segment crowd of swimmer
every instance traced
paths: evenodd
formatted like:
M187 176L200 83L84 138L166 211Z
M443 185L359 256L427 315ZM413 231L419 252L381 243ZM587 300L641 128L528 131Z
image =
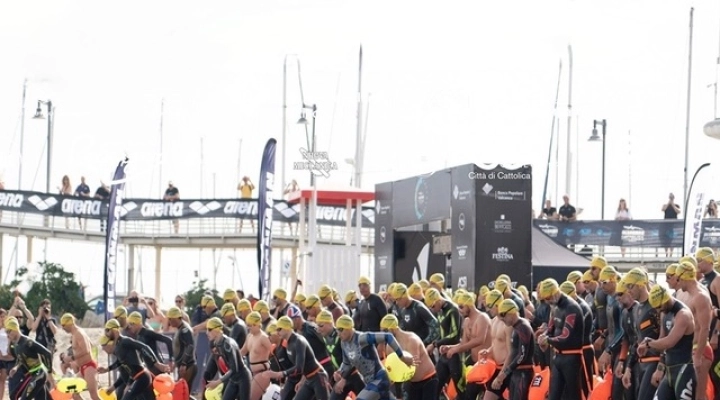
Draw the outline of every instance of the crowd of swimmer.
M280 386L280 399L317 400L354 398L366 400L393 399L527 399L538 368L549 368L549 386L545 395L551 400L589 398L598 374L612 380L611 399L705 399L720 380L717 319L720 294L716 257L712 249L703 248L667 267L667 288L650 281L646 271L638 267L622 275L602 257L593 258L586 272L572 271L561 284L550 278L539 283L533 295L524 286L514 287L509 276L503 274L476 293L459 289L450 294L440 273L412 284L392 283L385 292L373 293L368 277L358 279L358 290L349 291L342 301L334 289L324 285L316 294L291 296L283 289L274 290L272 302L242 300L229 288L223 296L224 304L218 306L212 296L203 297L200 306L204 313L203 323L191 327L186 313L174 306L165 313L174 334L173 339L145 327L143 315L119 307L107 323L99 345L116 360L108 367L98 367L90 353L90 341L71 314L61 316L60 327L73 336L73 352L60 354L61 362L77 365L93 399L98 398L97 374L117 369L117 380L105 391L122 399L154 399L152 377L169 372L191 384L198 372L197 363L206 363L203 380L205 389L222 389L222 399L261 400L270 386ZM4 317L3 325L17 360L11 372L22 377L18 398L49 398L49 390L55 384L52 375L52 352L21 332L21 325L15 317ZM414 371L404 382L393 382L383 360L395 357ZM195 334L206 330L212 348L209 360L196 360ZM495 372L483 384L466 379L471 366L492 363ZM172 348L167 361L157 352L159 342Z

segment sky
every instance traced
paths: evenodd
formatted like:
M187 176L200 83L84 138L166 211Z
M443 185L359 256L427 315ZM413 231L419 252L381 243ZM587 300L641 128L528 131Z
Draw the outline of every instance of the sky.
M353 168L344 161L355 155L358 48L363 47L362 99L367 120L362 188L373 191L374 185L465 163L520 163L533 165L533 204L539 209L544 188L553 117L557 115L561 146L551 152L548 196L554 201L566 191L585 219L600 218L602 162L602 144L588 142L594 119L607 119L605 214L612 217L619 197L626 198L634 218L661 218L660 207L671 191L682 201L684 178L690 7L694 8L688 163L690 174L720 151L720 142L703 135L702 126L714 118L714 91L720 39L720 4L712 1L586 1L446 2L440 7L421 2L339 1L308 1L220 2L200 5L187 1L125 2L121 5L84 1L0 2L0 171L8 188L44 190L46 125L31 119L38 100L51 99L56 108L50 187L55 191L65 173L75 186L84 175L94 190L102 178L108 181L118 161L127 153L131 164L128 188L131 197L160 197L168 180L173 180L184 198L234 197L238 177L246 175L257 181L262 150L268 138L276 138L282 148L283 63L289 54L287 66L286 182L293 178L307 188L309 173L290 169L293 162L302 161L299 148L306 147L305 131L295 123L302 110L296 61L300 60L304 102L318 105L316 124L317 147L340 167L318 183L320 188L349 186ZM103 249L87 251L95 256L77 259L87 244L52 243L47 254L98 280ZM167 264L208 271L213 260L205 253L189 266L185 252L167 251ZM719 165L704 172L696 184L712 197L718 197ZM22 164L20 149L23 81L27 79ZM176 270L168 269L164 293L178 289ZM570 118L570 187L566 187L568 114ZM142 255L147 271L155 258L149 250ZM560 63L562 62L558 109L554 109ZM568 45L572 46L572 91L570 87ZM232 266L223 260L221 274L231 274ZM154 287L154 277L143 279L144 287ZM89 291L97 293L102 289L94 282ZM9 251L1 262L9 264ZM252 264L251 254L243 264Z

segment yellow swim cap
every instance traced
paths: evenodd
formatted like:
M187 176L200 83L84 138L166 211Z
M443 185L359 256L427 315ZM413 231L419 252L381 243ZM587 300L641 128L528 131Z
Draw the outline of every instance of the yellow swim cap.
M120 329L121 327L119 323L116 319L111 319L106 322L105 327L106 330L111 330Z
M678 267L676 273L678 275L678 279L687 281L696 280L696 274L697 272L695 266L691 262L687 261L683 261Z
M498 314L502 316L506 315L504 314L509 314L518 313L519 310L517 304L511 299L506 299L502 301L498 307Z
M443 274L439 273L434 273L429 279L429 283L433 283L439 286L443 287L445 282L445 278Z
M582 278L583 283L586 283L594 281L595 279L592 273L592 270L588 270L584 272Z
M474 306L475 302L475 300L472 294L465 292L467 293L462 293L458 295L456 299L456 303L460 306Z
M437 289L431 288L433 289L429 289L425 294L425 298L424 301L426 306L431 307L442 297Z
M484 285L480 287L479 292L480 296L481 296L484 298L490 290L488 286L486 285Z
M646 272L640 268L633 268L623 277L621 281L624 281L625 284L640 285L645 285L648 281L648 277Z
M265 330L266 333L270 335L276 333L277 329L277 325L276 321L271 321L267 326Z
M133 311L135 312L130 313L127 320L128 324L139 325L143 324L142 323L142 315L137 311Z
M275 290L273 294L273 297L277 297L278 299L285 300L287 299L287 292L285 289L279 288Z
M7 331L19 331L19 324L18 320L14 317L9 317L5 319L4 325L4 329Z
M251 311L252 309L252 305L250 301L246 299L241 299L237 304L236 308L238 312L247 311Z
M359 299L355 291L353 290L349 290L345 295L344 299L345 303L350 303Z
M420 287L421 287L423 292L427 290L430 286L429 281L425 279L423 279L417 282Z
M335 321L331 312L327 310L322 310L316 317L315 322L318 324L331 324Z
M301 293L297 293L295 296L294 300L295 302L303 305L307 297L303 294Z
M667 276L674 276L677 272L677 267L680 265L676 263L674 263L669 265L668 265L665 272Z
M542 281L539 288L538 293L538 297L542 300L546 300L554 295L559 292L559 286L557 282L553 279L547 279Z
M700 261L707 261L713 263L715 262L715 256L714 252L711 248L707 247L703 247L699 249L698 249L695 255L695 258Z
M332 295L333 292L331 287L328 285L322 285L317 294L318 296L321 300L327 297Z
M101 335L99 339L99 345L102 346L106 346L112 344L112 341L105 335Z
M365 276L361 276L358 280L358 285L370 285L371 283L369 278Z
M313 294L313 295L308 296L304 303L305 307L309 309L313 308L314 307L319 307L320 299L318 296Z
M491 309L495 306L502 300L504 299L504 298L503 294L499 291L497 290L493 290L489 292L488 293L485 298L486 308Z
M397 300L403 298L408 298L407 287L405 284L399 283L394 286L392 293L390 293L393 299Z
M529 297L529 292L526 286L522 285L519 285L517 289L525 298Z
M396 329L399 327L399 323L396 316L392 314L386 314L381 321L380 325L381 329Z
M267 302L263 300L258 300L255 304L253 308L253 311L262 312L269 312L269 307Z
M262 318L259 312L255 311L252 312L246 316L245 321L248 326L250 326L261 325L262 319Z
M115 319L116 318L120 318L127 317L128 311L127 313L127 309L123 306L118 306L114 311L113 315Z
M236 307L231 303L225 303L221 308L220 313L220 317L224 317L228 315L236 315Z
M559 290L565 294L569 296L573 296L576 295L576 286L570 281L566 281L559 285Z
M567 276L566 280L574 284L577 284L577 282L582 280L583 278L583 273L579 271L571 271Z
M294 327L292 320L288 317L286 316L282 316L276 323L278 329L287 330L293 331Z
M690 262L696 269L697 267L697 261L695 257L691 255L686 255L679 260L678 264L682 264L682 262Z
M75 321L75 319L73 315L69 313L66 313L61 316L60 320L60 324L61 326L65 326L72 325Z
M601 256L596 256L591 260L590 265L591 268L597 268L601 269L607 266L608 266L607 262L605 258Z
M617 295L622 295L627 292L627 283L626 281L623 277L617 284L616 286L615 293Z
M178 319L182 318L183 316L182 311L177 307L172 307L168 309L166 316L167 318Z
M662 305L669 301L671 297L667 290L658 284L652 287L649 294L649 304L654 308L658 308Z
M223 327L223 323L218 317L214 317L207 320L206 325L207 330L210 331L217 329L222 329Z
M504 294L508 289L509 285L509 282L504 279L499 279L495 281L494 289L499 291Z
M203 296L200 303L202 307L211 307L216 306L216 303L213 297L211 296Z
M343 315L337 319L336 323L336 327L339 329L353 329L354 327L354 321L350 316L346 315Z
M229 288L225 290L223 294L223 300L225 301L229 301L235 299L237 296L237 294L235 290Z
M414 296L421 295L423 294L423 290L421 286L417 283L412 283L408 288L408 292L409 296Z
M599 275L599 279L601 282L606 281L614 282L618 280L619 276L619 274L616 269L612 266L605 266L601 271Z

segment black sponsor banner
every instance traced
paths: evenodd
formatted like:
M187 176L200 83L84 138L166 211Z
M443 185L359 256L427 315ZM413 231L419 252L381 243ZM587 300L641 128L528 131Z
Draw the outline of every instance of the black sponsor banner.
M258 219L258 199L193 199L170 202L152 199L124 199L122 205L118 206L122 220L161 220L199 218L223 218ZM63 217L79 217L91 219L107 219L109 201L27 191L0 190L0 210ZM319 205L317 211L317 221L319 225L346 226L347 216L345 206L327 206ZM281 200L275 200L273 206L273 220L280 222L299 222L300 205ZM371 207L362 207L362 226L366 228L374 228L375 210ZM356 208L352 208L351 225L356 226Z
M445 169L428 174L393 182L393 192L392 203L393 209L393 227L405 227L425 224L433 221L450 218L450 202L451 180L450 169Z
M451 193L451 208L452 214L451 229L452 259L451 270L452 287L465 289L477 287L475 280L476 252L476 204L475 181L470 178L476 167L472 163L451 169L452 188Z
M394 252L395 234L392 223L392 216L393 182L388 182L375 185L375 246L374 250L375 264L375 290L380 291L395 279L394 274Z
M679 248L683 246L683 220L642 220L620 221L586 221L564 222L545 220L535 220L534 225L560 245L573 245L578 244L604 246L647 247L651 248L666 247L674 247ZM718 247L720 243L720 219L704 219L702 223L700 237L700 247Z
M500 274L506 274L519 284L532 288L532 266L531 239L532 207L531 203L532 193L531 167L528 165L515 168L498 165L492 167L478 168L471 177L475 182L477 208L476 229L476 262L475 285L482 285L494 280Z
M428 279L432 274L439 273L444 273L446 269L446 257L442 254L433 254L432 249L432 238L440 232L425 231L419 232L407 231L400 231L395 233L395 240L401 242L399 246L403 249L402 254L395 254L395 261L394 282L400 282L409 285L422 279Z
M259 288L260 298L270 302L270 274L272 249L271 244L272 240L273 204L273 192L275 172L275 160L276 140L271 137L266 144L261 163L259 183L259 192L258 205L259 209L258 218L258 230L257 253L259 273Z

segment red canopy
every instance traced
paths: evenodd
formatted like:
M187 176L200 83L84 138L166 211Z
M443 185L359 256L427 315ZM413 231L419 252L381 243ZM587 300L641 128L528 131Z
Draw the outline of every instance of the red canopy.
M354 203L359 200L364 203L374 200L375 193L373 192L354 190L323 190L317 189L317 199L318 205L333 206L346 206L348 198ZM299 190L288 194L288 203L295 203L299 202L301 198L307 200L308 202L312 200L313 190L309 189Z

